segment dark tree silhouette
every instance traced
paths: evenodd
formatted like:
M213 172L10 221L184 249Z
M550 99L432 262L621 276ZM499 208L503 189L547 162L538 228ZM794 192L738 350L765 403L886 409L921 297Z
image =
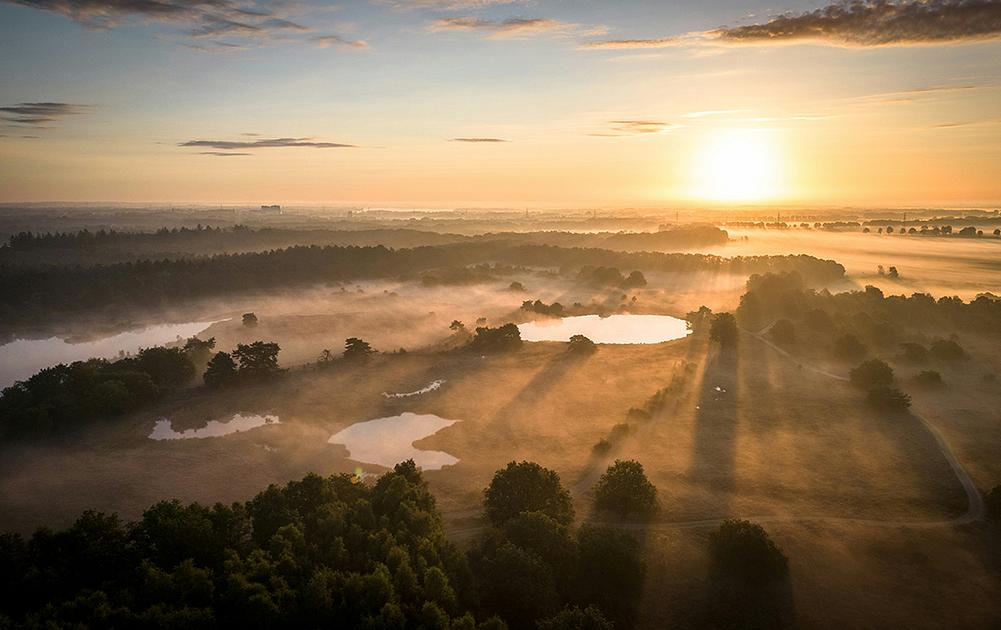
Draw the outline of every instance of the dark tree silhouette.
M558 473L534 463L525 461L518 463L512 461L503 469L496 472L488 488L484 491L485 497L484 505L488 518L496 525L501 525L524 512L540 512L563 524L570 524L575 516L570 493L562 486Z
M745 520L727 520L709 536L709 551L714 568L723 576L734 578L745 582L774 581L786 577L788 570L788 561L786 557L761 526Z
M346 359L355 360L364 359L375 353L375 350L371 347L369 343L359 338L352 337L345 340L345 349L342 356Z
M242 322L243 326L248 327L256 327L258 324L258 320L257 316L252 312L247 313L243 314L242 318Z
M710 329L710 339L719 343L721 347L726 348L732 347L736 344L738 336L738 332L736 320L732 314L724 312L714 315Z
M869 404L875 408L885 411L893 412L904 411L909 408L911 404L911 400L910 396L896 388L884 385L872 388L868 391L866 399Z
M225 352L218 352L209 361L205 372L203 376L203 380L206 386L215 388L231 384L235 382L237 375L237 367L231 355Z
M601 477L594 488L594 499L596 508L609 511L621 516L635 516L648 517L657 510L657 489L646 477L642 464L632 460L616 460Z
M577 334L570 337L568 345L568 352L579 355L584 355L593 354L598 349L594 342L584 335Z
M249 344L238 344L232 355L239 364L239 373L241 378L256 379L266 379L274 376L280 372L277 356L281 350L279 344L272 342L256 341Z
M501 352L519 349L522 343L520 332L516 324L508 323L496 328L484 327L477 327L473 338L469 344L469 348L475 351L486 352Z
M862 389L871 389L875 387L885 387L892 384L894 376L893 370L888 364L881 360L877 359L872 359L862 363L857 367L851 370L850 375L850 382L856 387Z

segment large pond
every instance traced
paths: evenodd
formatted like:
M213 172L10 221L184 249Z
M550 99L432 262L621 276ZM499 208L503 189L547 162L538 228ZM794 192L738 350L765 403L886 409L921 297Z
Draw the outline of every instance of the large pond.
M0 346L0 387L7 387L16 381L26 379L41 369L59 364L96 358L114 359L122 353L134 353L143 348L161 345L196 335L216 322L203 321L174 324L161 324L133 330L102 338L75 343L70 339L55 337L40 339L18 339Z
M420 450L414 447L413 443L456 423L456 420L448 420L432 414L418 414L406 412L396 416L380 418L351 425L330 437L328 443L345 445L351 459L359 462L379 465L388 468L408 459L413 459L416 464L425 470L435 470L459 462L458 458L442 451Z
M280 424L278 416L272 415L245 415L237 413L227 420L211 420L203 427L195 429L190 429L179 432L174 430L170 419L158 419L149 438L157 441L206 438L220 437L253 429L263 426Z
M540 320L519 325L522 339L526 341L569 341L571 336L579 334L587 337L596 343L609 344L654 344L682 338L692 333L684 320L664 315L626 314L618 314L605 317L595 315L577 316L558 319Z

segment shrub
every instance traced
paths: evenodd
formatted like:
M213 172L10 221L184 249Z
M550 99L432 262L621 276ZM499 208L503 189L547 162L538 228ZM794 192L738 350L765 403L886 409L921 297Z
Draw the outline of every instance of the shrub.
M863 389L870 389L876 387L887 387L892 384L894 376L892 368L884 362L878 359L872 359L864 362L850 372L850 383L856 387Z
M598 509L611 511L620 516L636 515L641 516L649 516L657 510L657 489L646 477L642 464L631 460L616 460L600 478L594 489L595 505Z
M579 334L577 334L570 337L568 347L568 352L581 355L593 354L597 349L596 344L586 336Z
M725 576L748 582L780 580L788 574L788 559L772 540L761 526L745 520L735 520L731 519L723 522L718 529L710 535L709 544L710 557L715 569Z
M902 411L909 408L911 404L911 400L910 396L896 388L888 386L881 386L870 389L867 395L867 402L872 406L879 409L887 411Z

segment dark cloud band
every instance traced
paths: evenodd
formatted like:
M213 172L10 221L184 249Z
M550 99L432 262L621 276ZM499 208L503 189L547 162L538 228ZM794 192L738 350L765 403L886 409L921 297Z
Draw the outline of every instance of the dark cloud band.
M263 148L306 147L315 148L356 148L356 145L340 143L314 141L309 138L276 138L249 141L203 140L192 140L178 144L182 147L197 147L215 149L224 151L258 149Z

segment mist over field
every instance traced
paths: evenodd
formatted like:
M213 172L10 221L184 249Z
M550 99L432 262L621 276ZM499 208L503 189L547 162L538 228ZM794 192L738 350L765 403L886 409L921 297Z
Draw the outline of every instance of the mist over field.
M1001 0L336 0L0 0L0 630L322 630L584 630L1001 629Z

